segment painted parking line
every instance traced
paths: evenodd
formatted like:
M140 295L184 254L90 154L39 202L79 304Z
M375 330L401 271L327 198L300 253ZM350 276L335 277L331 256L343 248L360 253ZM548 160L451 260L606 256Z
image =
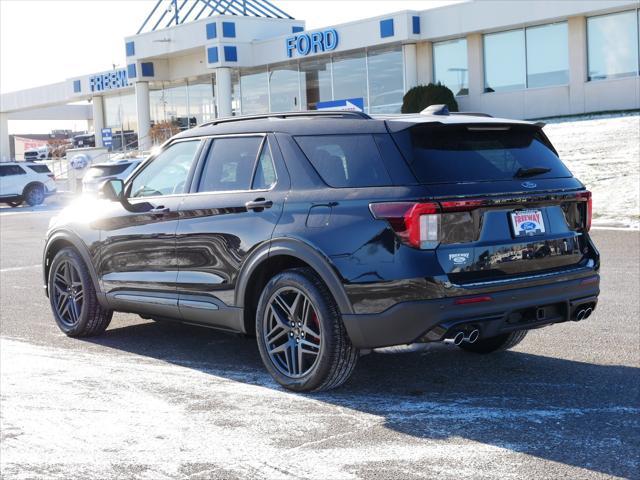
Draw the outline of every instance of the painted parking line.
M42 264L38 264L34 265L16 267L12 267L0 269L0 273L2 273L18 271L31 269L40 268L42 267Z

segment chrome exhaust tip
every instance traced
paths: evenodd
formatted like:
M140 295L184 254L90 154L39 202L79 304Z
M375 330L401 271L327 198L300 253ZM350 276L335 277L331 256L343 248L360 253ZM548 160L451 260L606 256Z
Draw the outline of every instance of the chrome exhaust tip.
M478 340L479 336L479 330L477 329L475 329L471 331L468 336L464 338L465 341L469 343L474 343Z
M457 346L461 344L464 340L465 338L464 333L460 331L455 334L455 336L448 338L446 338L442 341L445 343L453 344Z
M583 319L585 319L589 317L593 311L594 310L590 307L588 308L587 308L583 317Z
M578 312L576 316L576 320L579 321L583 320L585 317L586 311L587 310L583 309L579 311Z

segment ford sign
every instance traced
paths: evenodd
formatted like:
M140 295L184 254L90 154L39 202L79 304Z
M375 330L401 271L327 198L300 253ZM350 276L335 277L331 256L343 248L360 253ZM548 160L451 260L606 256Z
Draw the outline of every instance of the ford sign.
M532 189L537 187L537 184L532 182L525 182L521 184L523 188Z
M293 55L295 50L299 55L304 56L314 53L321 53L331 51L337 48L339 39L338 32L334 29L328 29L321 32L314 32L309 34L305 33L301 33L286 39L286 53L290 59Z

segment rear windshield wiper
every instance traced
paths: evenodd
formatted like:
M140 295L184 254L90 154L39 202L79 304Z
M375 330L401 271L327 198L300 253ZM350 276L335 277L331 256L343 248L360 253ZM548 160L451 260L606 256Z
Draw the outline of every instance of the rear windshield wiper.
M534 176L550 172L553 169L545 167L532 167L528 168L519 168L513 177L518 178L523 178L527 177Z

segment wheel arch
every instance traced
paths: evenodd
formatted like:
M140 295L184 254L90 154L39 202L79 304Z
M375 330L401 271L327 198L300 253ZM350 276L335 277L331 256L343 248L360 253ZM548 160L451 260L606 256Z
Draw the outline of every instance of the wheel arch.
M32 180L34 181L31 181L25 185L22 191L22 197L25 197L27 191L31 188L35 186L41 186L46 193L46 191L44 183L36 180Z
M48 280L51 264L56 254L62 249L66 247L72 247L78 252L87 266L98 299L104 307L106 304L100 285L96 271L87 248L81 240L74 234L68 231L59 231L52 234L46 242L43 254L43 269L45 293L48 298Z
M244 309L244 323L245 333L252 333L255 320L255 306L264 286L274 275L290 268L303 267L311 268L322 280L329 290L335 300L339 310L343 314L353 313L353 310L336 268L329 259L317 249L301 240L290 238L283 238L273 240L264 244L252 253L250 257L246 260L239 274L236 286L235 305Z

